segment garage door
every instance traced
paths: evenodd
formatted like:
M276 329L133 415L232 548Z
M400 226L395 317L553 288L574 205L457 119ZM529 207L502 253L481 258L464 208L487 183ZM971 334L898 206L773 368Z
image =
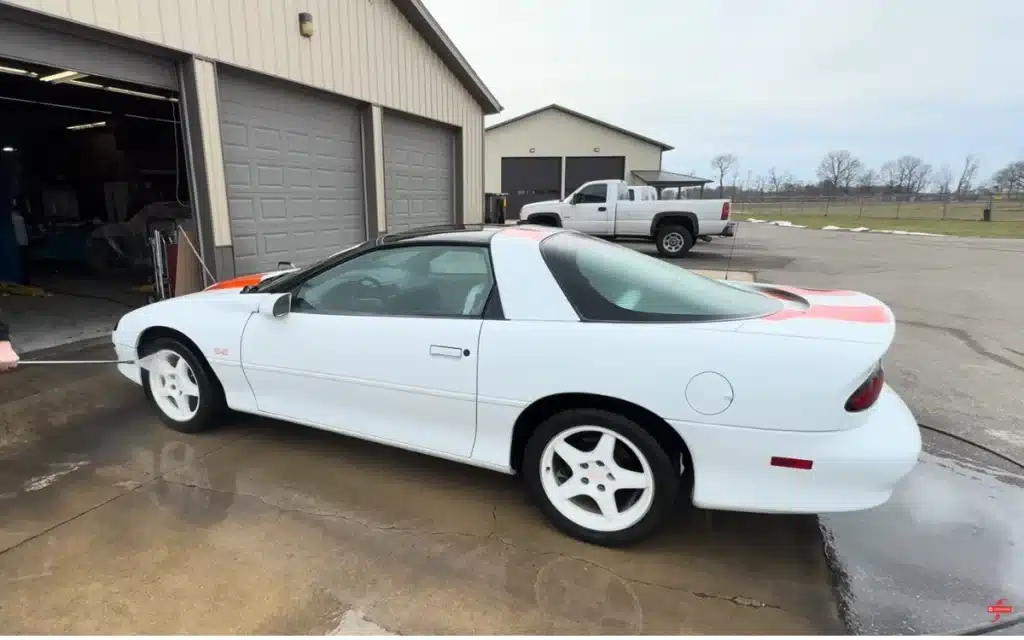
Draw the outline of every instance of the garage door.
M424 123L385 113L382 130L384 163L385 209L388 232L406 231L417 227L450 224L454 222L454 132L442 126Z
M518 219L522 206L535 202L561 198L562 157L504 157L501 163L501 191L508 194L507 219Z
M225 173L236 273L245 274L273 269L280 260L304 265L366 239L360 114L358 108L304 88L235 71L219 71L218 88Z
M625 158L621 156L589 156L587 157L566 157L565 174L565 195L570 194L583 184L592 180L624 179L625 171Z
M170 61L152 57L132 50L6 19L4 15L0 15L0 56L83 73L175 90L178 86L174 64Z

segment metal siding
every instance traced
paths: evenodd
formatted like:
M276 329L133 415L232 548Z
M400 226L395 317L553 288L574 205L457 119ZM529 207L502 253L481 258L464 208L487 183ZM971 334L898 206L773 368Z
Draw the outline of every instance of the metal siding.
M462 128L462 151L468 167L483 153L483 110L447 66L389 0L168 0L159 0L159 10L149 10L136 0L0 0L4 3L38 11L161 45L177 48L191 54L318 87L353 98ZM476 171L468 168L463 175L462 199L467 221L482 215L484 178ZM298 33L297 14L304 11L313 12L316 34L309 40Z
M366 238L362 166L361 117L358 108L296 86L293 91L282 83L239 72L221 70L218 75L221 130L231 232L237 273L244 274L273 269L280 260L308 264Z
M661 163L662 152L660 148L644 141L605 128L558 111L549 110L486 133L486 168L485 187L488 192L499 191L501 182L501 158L527 156L622 156L626 157L625 176L634 170L657 169Z
M453 223L455 218L453 198L455 136L451 130L441 125L423 123L385 112L383 118L382 137L386 226L389 233L427 226Z

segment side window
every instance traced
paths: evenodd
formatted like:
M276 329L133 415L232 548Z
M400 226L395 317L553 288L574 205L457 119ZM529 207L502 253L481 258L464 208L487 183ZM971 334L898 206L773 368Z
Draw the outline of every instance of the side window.
M355 257L307 280L293 289L293 312L336 315L364 315L442 317L481 317L488 297L494 285L487 248L472 246L413 246L381 249Z
M607 183L590 184L583 188L579 193L579 203L597 203L602 204L607 202L607 191L608 187Z
M632 188L629 191L629 199L630 201L634 201L638 198L635 197L635 192Z

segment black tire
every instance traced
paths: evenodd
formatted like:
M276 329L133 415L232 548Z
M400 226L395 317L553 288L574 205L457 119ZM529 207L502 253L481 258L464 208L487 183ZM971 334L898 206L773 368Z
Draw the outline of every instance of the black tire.
M144 369L140 373L146 398L164 423L171 429L181 433L197 433L208 430L219 423L225 412L226 404L221 386L213 377L205 363L191 348L172 338L159 338L144 346L140 355L144 357L165 350L170 351L187 362L193 374L199 393L198 405L194 414L189 420L179 420L167 415L154 398L150 383L151 371Z
M543 513L557 529L569 536L588 543L609 547L621 547L637 543L649 537L668 516L675 512L682 479L680 475L679 454L667 452L649 432L635 422L615 413L593 409L575 409L556 414L538 426L526 445L521 470L528 492ZM601 530L582 526L562 513L549 497L544 487L541 474L556 473L543 465L543 454L549 443L568 430L584 426L597 426L613 432L621 438L629 441L644 456L653 477L653 490L653 498L648 509L634 524L619 530Z
M661 256L669 258L678 258L686 254L693 247L695 240L693 235L688 228L678 225L662 225L657 230L655 238L656 248Z

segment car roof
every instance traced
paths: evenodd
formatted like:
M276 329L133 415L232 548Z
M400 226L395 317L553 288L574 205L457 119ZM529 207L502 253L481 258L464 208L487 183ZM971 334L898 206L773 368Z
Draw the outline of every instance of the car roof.
M507 225L469 224L452 224L424 227L405 231L385 234L377 238L375 242L376 246L402 244L431 244L436 243L473 245L478 246L488 246L495 235L503 231L516 229L518 227Z

